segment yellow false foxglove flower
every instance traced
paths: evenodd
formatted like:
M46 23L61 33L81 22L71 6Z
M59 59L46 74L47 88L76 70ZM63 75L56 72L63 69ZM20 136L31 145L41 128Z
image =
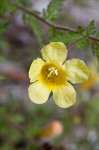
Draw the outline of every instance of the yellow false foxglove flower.
M56 104L61 107L64 108L71 107L69 106L73 105L76 99L76 92L73 87L69 82L70 82L73 84L77 83L81 83L87 80L88 78L88 73L89 75L88 69L83 61L78 59L74 58L65 62L64 62L67 56L67 50L65 45L61 42L51 42L51 43L43 47L41 50L42 55L43 59L38 58L32 62L32 63L29 70L29 76L31 84L29 87L28 91L30 99L35 103L40 104L41 104L45 103L48 99L50 92L53 92L53 98Z
M88 64L89 72L90 72L88 80L80 85L80 89L83 90L89 90L93 87L95 86L93 85L99 85L99 74L98 67L99 65L97 60L95 59L91 59L93 60L90 60Z

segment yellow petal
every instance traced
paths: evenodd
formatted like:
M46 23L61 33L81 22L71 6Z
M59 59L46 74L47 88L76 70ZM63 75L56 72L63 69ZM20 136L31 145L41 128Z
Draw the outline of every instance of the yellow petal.
M64 88L53 91L53 97L55 101L55 102L58 106L63 108L67 108L74 104L76 99L76 93L73 87L70 83L67 82L67 84Z
M48 99L50 92L50 91L41 84L38 82L34 82L36 83L31 84L28 89L28 93L31 100L32 101L37 104L41 104L45 103Z
M38 76L42 67L42 66L44 63L44 61L42 59L38 58L37 59L33 61L30 67L29 74L30 82L35 82L38 78Z
M51 42L51 43L43 47L41 51L42 52L42 56L45 61L49 62L53 61L58 63L61 64L64 62L67 56L67 50L65 45L61 42Z
M88 69L83 61L75 58L74 59L66 61L65 65L64 63L65 70L67 74L67 80L74 84L77 83L81 83L86 81L87 80L88 80L89 73Z

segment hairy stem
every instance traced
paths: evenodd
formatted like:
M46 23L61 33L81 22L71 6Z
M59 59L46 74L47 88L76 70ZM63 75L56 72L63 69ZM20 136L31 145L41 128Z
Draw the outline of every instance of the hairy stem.
M26 8L24 6L21 5L16 3L11 2L11 4L22 10L23 11L26 13L30 14L32 16L43 22L44 23L47 25L51 27L55 27L56 29L60 29L61 30L67 31L70 32L71 31L75 33L78 33L76 29L70 28L69 27L66 27L66 26L64 27L65 26L57 25L57 24L50 22L44 19L45 19L38 15L34 13L33 11L31 11ZM92 41L96 41L99 42L99 39L93 36L87 36L88 38L91 39ZM86 35L85 35L86 36Z

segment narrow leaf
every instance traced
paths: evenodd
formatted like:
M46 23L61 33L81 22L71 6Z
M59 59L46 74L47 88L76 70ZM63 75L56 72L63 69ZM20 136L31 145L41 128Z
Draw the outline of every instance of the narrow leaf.
M32 18L34 17L28 15L28 19L30 20L28 20L31 27L32 27L33 31L37 38L39 43L40 43L41 46L43 42L42 39L42 35L41 30L38 24L38 20L36 18Z
M89 44L89 39L87 38L85 39L83 39L76 44L76 48L80 50L83 50L87 48Z
M78 34L81 34L82 35L84 31L85 30L81 27L83 26L78 26L77 30Z
M93 35L97 32L96 31L94 23L94 20L90 22L90 23L86 29L87 36L88 35Z
M77 40L83 36L78 34L77 34L73 33L75 34L58 34L54 37L49 40L50 42L54 41L52 42L60 42L58 41L65 43L72 43L76 41Z
M99 61L99 43L95 42L93 42L92 45L92 51L93 53L97 58Z
M51 0L51 1L48 6L47 9L44 9L43 14L46 19L50 21L53 21L59 17L59 12L61 8L63 0Z

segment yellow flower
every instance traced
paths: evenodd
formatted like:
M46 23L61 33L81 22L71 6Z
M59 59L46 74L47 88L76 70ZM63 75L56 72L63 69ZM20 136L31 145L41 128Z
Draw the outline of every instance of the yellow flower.
M60 42L51 42L51 43L43 47L41 51L43 59L38 58L32 62L31 67L30 65L29 75L30 81L32 84L30 85L28 90L30 99L35 103L40 104L45 103L48 99L49 95L52 90L53 94L53 98L56 104L61 107L64 108L71 107L69 106L73 105L76 99L76 92L73 87L69 82L73 83L73 84L77 83L81 83L87 80L88 78L88 70L84 62L81 60L75 58L64 62L67 56L67 50L64 44Z
M83 90L88 90L92 88L93 87L95 86L93 85L99 85L99 76L98 65L99 65L97 60L95 59L91 59L93 60L90 60L88 64L89 72L90 72L89 77L87 81L80 85L80 89Z

